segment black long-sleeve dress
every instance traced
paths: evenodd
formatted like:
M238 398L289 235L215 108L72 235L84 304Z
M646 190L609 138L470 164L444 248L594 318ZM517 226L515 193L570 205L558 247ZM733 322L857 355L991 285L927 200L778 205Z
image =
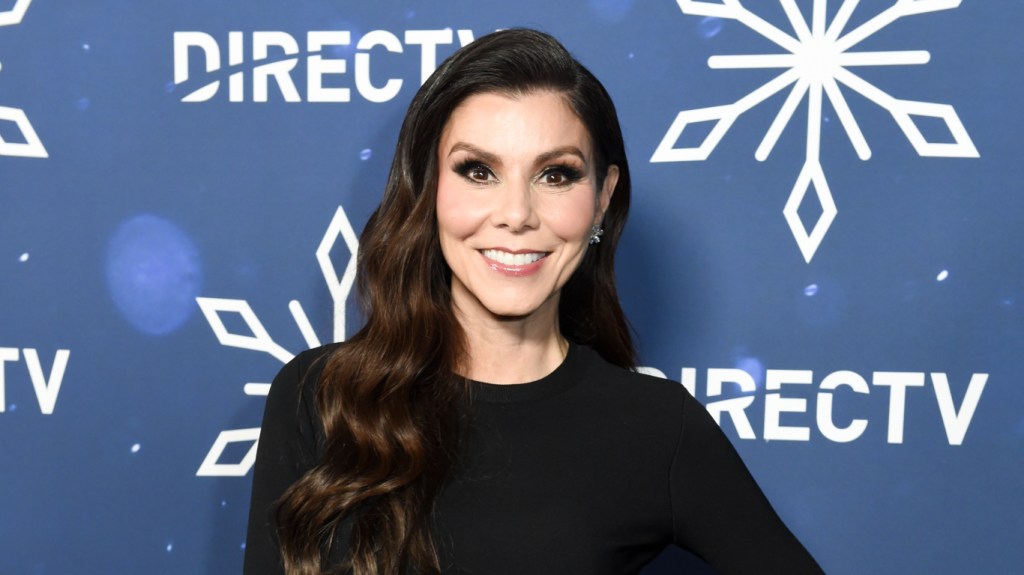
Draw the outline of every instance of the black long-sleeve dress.
M432 525L445 573L487 575L635 574L671 543L693 551L722 574L821 574L821 568L781 521L727 439L703 407L680 384L639 374L610 365L591 349L573 344L563 364L542 380L518 385L473 384L472 423L461 462L437 502ZM322 453L323 433L314 402L314 387L328 346L302 353L279 372L268 397L256 462L244 568L245 575L283 574L274 534L273 505L286 488L317 463ZM344 554L348 530L341 528L334 555Z

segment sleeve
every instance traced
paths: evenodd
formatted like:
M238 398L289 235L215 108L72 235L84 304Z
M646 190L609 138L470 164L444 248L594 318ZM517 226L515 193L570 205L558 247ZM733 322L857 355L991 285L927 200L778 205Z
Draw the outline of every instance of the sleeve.
M318 462L318 431L320 424L313 406L316 379L308 371L311 355L307 352L296 357L280 371L273 381L267 398L255 462L243 571L244 575L280 575L284 573L276 536L275 503L287 489Z
M761 574L777 574L796 575L824 573L819 565L780 519L729 441L704 407L687 393L683 403L683 413L679 441L672 465L671 485L674 543L699 555L722 575Z

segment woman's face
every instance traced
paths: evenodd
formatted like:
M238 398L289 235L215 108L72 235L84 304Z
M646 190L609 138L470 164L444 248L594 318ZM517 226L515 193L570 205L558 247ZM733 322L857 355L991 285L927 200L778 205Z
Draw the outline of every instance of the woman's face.
M618 178L617 166L609 167L601 190L597 190L595 169L588 131L559 93L542 91L514 97L495 93L477 94L466 99L452 114L442 134L439 150L437 208L440 246L452 273L452 298L458 312L469 319L534 317L555 322L560 291L579 265L587 249L592 226L600 223Z

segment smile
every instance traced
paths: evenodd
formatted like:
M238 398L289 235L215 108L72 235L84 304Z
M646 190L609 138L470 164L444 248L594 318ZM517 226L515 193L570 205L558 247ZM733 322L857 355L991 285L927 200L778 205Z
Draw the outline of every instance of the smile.
M547 256L548 252L536 252L510 253L502 250L492 249L481 250L482 255L486 258L504 266L525 266L534 263Z

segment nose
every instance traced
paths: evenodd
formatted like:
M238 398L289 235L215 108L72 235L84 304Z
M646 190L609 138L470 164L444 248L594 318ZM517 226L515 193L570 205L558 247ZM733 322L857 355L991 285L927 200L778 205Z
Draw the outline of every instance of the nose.
M519 183L510 183L502 187L493 212L492 220L495 226L507 229L513 233L519 233L531 229L536 229L539 222L535 204L534 192L529 182L521 182Z

